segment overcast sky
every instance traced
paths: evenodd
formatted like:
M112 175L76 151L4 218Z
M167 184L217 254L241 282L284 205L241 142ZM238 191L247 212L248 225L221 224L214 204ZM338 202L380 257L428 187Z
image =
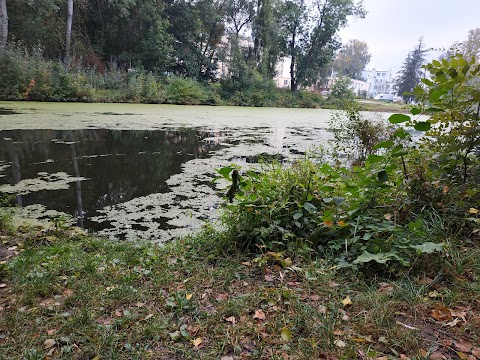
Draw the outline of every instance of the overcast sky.
M463 41L467 39L469 30L480 27L480 0L364 0L364 6L368 13L365 19L350 19L348 27L340 31L341 43L345 43L350 39L358 39L366 42L372 55L371 61L366 67L381 70L392 70L394 77L396 72L400 70L401 66L409 51L413 49L422 35L428 48L448 48L456 41ZM439 53L430 53L429 58L437 58Z

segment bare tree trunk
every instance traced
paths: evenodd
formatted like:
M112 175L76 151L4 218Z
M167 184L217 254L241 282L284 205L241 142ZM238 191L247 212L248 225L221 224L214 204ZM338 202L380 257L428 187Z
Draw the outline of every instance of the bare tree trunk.
M73 15L74 0L68 0L67 7L67 20L66 31L65 52L64 64L66 68L67 67L69 66L70 58L71 36Z
M292 38L290 46L291 46L291 62L290 66L291 86L291 92L297 92L297 80L295 76L295 66L296 58L295 47L296 35L296 31L294 31L292 35Z
M6 0L0 0L0 53L5 47L7 42L8 34L8 16L7 11Z

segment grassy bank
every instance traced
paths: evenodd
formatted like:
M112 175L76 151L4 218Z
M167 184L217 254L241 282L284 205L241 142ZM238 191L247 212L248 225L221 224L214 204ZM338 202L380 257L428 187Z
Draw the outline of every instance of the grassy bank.
M479 356L480 349L472 346L480 343L480 250L478 246L466 248L452 246L445 250L443 261L420 272L413 270L399 274L396 278L364 278L361 273L343 272L320 258L286 258L280 253L266 253L256 256L215 254L215 232L206 231L195 238L177 242L164 248L142 243L113 242L81 235L69 230L45 230L38 228L21 229L1 236L0 341L3 359L323 359L464 359Z

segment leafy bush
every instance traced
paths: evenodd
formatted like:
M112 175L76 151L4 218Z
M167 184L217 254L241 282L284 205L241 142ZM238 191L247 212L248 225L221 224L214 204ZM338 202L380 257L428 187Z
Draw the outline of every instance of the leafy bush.
M342 155L346 157L352 164L359 165L363 163L369 155L378 153L380 149L374 149L375 145L384 141L388 140L391 130L383 123L383 119L379 118L374 119L363 116L356 110L355 106L351 106L346 111L334 112L331 117L329 124L330 128L334 135L333 156L338 159Z
M399 140L408 135L402 128L393 133L390 139L373 146L374 150L383 149L383 155L372 154L365 159L364 166L351 168L323 163L318 163L307 157L286 167L276 163L267 166L259 173L248 171L240 177L237 201L226 208L223 221L227 231L227 239L238 249L251 251L261 246L273 250L294 250L301 246L306 246L313 251L335 259L342 265L363 265L369 263L384 264L395 262L408 266L419 254L436 252L442 250L443 242L431 242L421 214L410 213L408 217L400 219L397 215L408 201L408 194L404 170L400 160L405 154L405 147ZM229 179L229 174L235 169L227 167L218 170L221 178Z
M208 90L203 87L200 83L192 79L185 78L179 77L170 77L167 81L166 91L167 93L167 97L166 102L173 104L181 104L196 105L206 103L209 97Z

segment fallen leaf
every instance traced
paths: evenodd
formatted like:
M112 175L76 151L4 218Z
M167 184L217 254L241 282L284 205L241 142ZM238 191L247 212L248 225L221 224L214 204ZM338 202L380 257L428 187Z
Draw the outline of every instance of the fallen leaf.
M458 318L456 318L451 321L445 324L447 325L445 326L454 327L460 322L460 319Z
M115 309L115 317L121 317L123 316L123 312L121 310L117 309L116 311Z
M378 292L382 292L389 293L392 291L393 291L393 285L390 285L392 284L382 282L382 283L379 284L380 286L378 290Z
M320 296L315 294L316 295L311 295L310 298L312 301L318 301L320 300Z
M325 306L321 305L319 305L318 308L318 312L321 314L326 314L327 310L327 308Z
M62 294L63 296L67 298L73 295L73 291L70 289L65 289Z
M101 325L110 325L114 323L114 320L111 318L100 318L96 320L97 323Z
M177 258L169 257L167 260L168 264L171 265L176 264L177 262Z
M338 330L334 330L336 331L333 331L333 334L337 336L341 336L345 335L345 331Z
M51 348L51 347L55 346L56 342L54 339L46 339L44 343L44 348L47 349Z
M384 217L385 220L390 221L392 217L392 215L390 214L385 214Z
M340 348L344 348L346 347L346 343L343 341L339 339L337 339L334 341L334 345Z
M236 323L236 319L235 316L230 316L229 318L228 316L225 320L226 322L230 322L230 323L234 324Z
M443 322L446 321L451 321L452 319L452 315L450 309L449 309L442 305L438 305L433 311L432 309L432 315L431 315L435 320Z
M274 279L272 275L270 275L268 274L264 276L264 279L269 282L275 281L274 280Z
M191 294L186 294L186 296L185 296L187 300L190 300L192 298L193 294L189 293Z
M475 208L470 208L469 211L470 214L478 214L479 212L479 210Z
M266 317L265 313L260 309L256 310L253 318L255 319L264 320Z
M194 340L192 340L192 343L197 349L203 342L202 338L197 338Z
M460 341L454 342L454 346L461 352L468 353L473 349L473 347L472 343L469 342L462 339L458 340Z
M438 291L435 290L435 291L428 292L430 293L428 294L430 298L440 298L442 297L442 293L441 295Z
M57 329L50 329L46 330L47 335L51 335L50 336L54 335L57 331Z
M474 347L472 350L472 355L476 357L478 359L480 359L480 347Z
M346 298L342 300L342 304L345 306L351 305L352 303L352 301L348 295Z
M252 266L251 262L249 261L248 261L241 262L242 265L250 267L251 266Z
M447 357L440 352L435 352L431 354L430 353L429 359L432 360L447 360Z
M144 306L146 304L142 302L138 302L134 305L139 308Z
M234 357L232 356L222 356L220 360L234 360Z
M0 286L0 288L4 288L8 285L5 283L1 283Z
M286 342L288 342L290 341L292 336L292 332L287 328L289 327L284 326L281 330L281 335L282 339Z
M155 315L151 314L149 314L142 320L145 321L153 317Z
M424 276L418 280L418 284L421 285L429 285L433 283L433 279L432 279L428 277Z

